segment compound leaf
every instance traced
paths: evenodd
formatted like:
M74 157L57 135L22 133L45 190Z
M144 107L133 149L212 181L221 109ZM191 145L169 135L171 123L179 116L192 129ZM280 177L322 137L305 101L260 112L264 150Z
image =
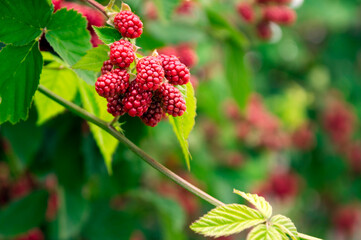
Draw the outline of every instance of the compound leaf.
M82 81L79 81L79 88L82 102L84 109L98 117L106 121L110 121L113 119L112 115L108 113L106 107L107 103L106 99L99 96L96 92L94 86L91 86ZM90 123L90 129L99 148L103 156L109 173L113 172L112 171L111 164L112 160L112 156L116 149L118 144L118 140L113 137L102 129L95 125Z
M109 58L108 53L110 48L106 45L99 45L98 47L88 50L87 54L80 59L73 67L75 69L80 69L98 72L100 71L104 61L108 60Z
M272 226L268 226L264 224L260 224L252 229L247 236L247 240L283 240L282 237L278 231Z
M228 204L230 205L225 205L215 208L195 222L189 227L196 232L208 236L216 237L225 236L238 233L246 229L257 225L266 221L260 212L244 205L236 204Z
M101 40L106 44L110 44L116 41L119 41L122 37L118 30L112 27L97 27L93 26L93 28L95 32L98 36L100 40Z
M65 99L65 100L72 101L76 95L78 83L78 77L71 69L67 68L65 63L52 62L44 67L42 73L40 77L40 83L48 89ZM38 119L37 124L41 124L45 122L55 116L63 112L66 109L54 101L52 101L41 93L37 92L35 95L35 104L37 108L38 114Z
M13 124L17 123L20 120L26 120L28 116L28 112L35 92L39 83L39 80L43 63L42 57L39 50L36 41L20 47L8 45L0 51L0 60L1 64L0 73L0 124L4 122L9 121Z
M194 90L192 85L190 82L184 86L178 86L186 102L186 107L187 107L186 111L183 115L179 117L175 117L169 116L169 121L171 124L179 142L187 164L188 168L190 168L190 160L191 156L189 152L188 138L190 133L193 128L195 123L196 111L196 100L194 96Z
M25 0L2 0L0 3L0 41L8 44L21 45L25 45L29 43L35 39L41 36L43 30L48 23L51 17L53 11L53 7L45 0L31 0L33 1Z
M48 194L46 191L40 190L42 191L35 191L28 195L18 200L11 203L5 208L0 211L0 236L11 236L27 232L29 230L40 225L44 219L47 206Z
M274 225L278 227L285 233L290 236L293 240L299 240L298 233L296 228L293 222L288 218L282 215L276 215L271 218L270 222Z
M261 212L264 217L268 219L269 218L272 216L272 207L263 197L259 196L256 194L245 193L235 189L234 188L233 192L239 195L255 206L257 210Z

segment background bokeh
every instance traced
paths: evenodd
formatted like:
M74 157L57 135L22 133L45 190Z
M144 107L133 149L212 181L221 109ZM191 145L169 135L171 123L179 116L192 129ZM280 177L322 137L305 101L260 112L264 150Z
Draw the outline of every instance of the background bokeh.
M296 9L297 21L292 26L276 27L270 40L264 41L257 37L254 24L246 23L239 15L236 7L242 0L205 1L125 0L144 22L144 33L137 43L147 55L155 48L160 52L177 54L191 69L197 100L197 113L196 124L189 141L192 158L190 171L188 171L180 148L169 123L165 120L154 128L147 127L139 119L127 117L120 118L125 135L153 157L178 174L225 203L243 203L239 196L232 193L233 188L263 195L272 204L275 213L284 214L292 219L300 232L329 240L361 240L361 140L359 122L361 111L361 2L357 0L306 0ZM191 232L187 226L213 207L178 186L144 163L129 150L120 144L113 158L113 175L108 175L103 158L85 121L67 111L39 125L37 110L33 105L28 120L15 125L7 124L0 125L0 212L29 194L36 194L39 200L17 213L23 216L23 222L14 222L9 215L7 225L0 228L0 232L16 225L26 224L27 219L35 219L46 211L46 217L34 230L13 239L110 239L155 239L176 240L205 238ZM93 18L93 25L105 24L92 14ZM244 234L221 239L245 239ZM52 51L44 40L43 50ZM99 40L92 39L94 45L100 44ZM79 93L74 102L80 102Z

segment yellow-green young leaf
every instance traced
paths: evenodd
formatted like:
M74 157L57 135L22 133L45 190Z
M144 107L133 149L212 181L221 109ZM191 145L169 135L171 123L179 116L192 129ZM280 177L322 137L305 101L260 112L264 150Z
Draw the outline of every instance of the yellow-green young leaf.
M282 238L282 240L289 240L289 238L286 234L281 228L276 225L272 225L278 232L281 236Z
M40 84L41 84L56 94L69 101L73 100L76 94L78 85L78 78L76 74L71 70L65 67L65 63L64 65L57 62L52 62L44 67L42 73L40 77ZM66 109L59 104L55 102L50 100L44 95L42 93L36 92L35 97L35 103L38 113L38 117L37 124L42 124L53 117L63 112Z
M105 45L99 45L98 47L88 50L86 55L81 58L73 67L75 69L80 69L98 72L100 71L104 61L108 60L109 58L108 54L109 50L109 46Z
M102 119L106 121L110 121L113 119L112 115L107 112L107 103L106 99L99 96L96 92L94 86L88 85L83 81L79 81L79 89L83 106L87 111ZM111 164L112 160L112 156L115 151L118 144L118 141L108 133L103 130L95 125L90 123L90 129L99 148L103 156L109 173L111 174L112 172Z
M200 234L207 236L218 237L222 236L226 236L238 233L246 229L257 225L261 223L265 222L265 220L261 213L255 210L244 205L236 204L230 204L228 205L221 206L212 210L191 225L190 228L194 231Z
M268 226L264 224L260 224L252 229L247 236L247 240L283 240L282 237L276 229L272 226Z
M188 168L190 168L190 162L191 156L189 152L188 137L193 128L195 123L196 111L196 100L194 96L194 90L192 85L190 82L184 86L178 86L178 87L182 94L186 102L186 111L183 115L179 117L175 117L169 116L169 121L171 124L179 142L187 164Z
M256 209L260 211L264 217L268 219L269 218L272 216L272 207L263 197L259 196L256 194L245 193L235 189L234 188L233 192L239 195L245 199L249 202L256 207Z
M285 233L290 236L293 240L299 240L298 233L296 228L293 222L288 218L282 215L276 215L272 217L270 221L272 225L274 225L278 227Z

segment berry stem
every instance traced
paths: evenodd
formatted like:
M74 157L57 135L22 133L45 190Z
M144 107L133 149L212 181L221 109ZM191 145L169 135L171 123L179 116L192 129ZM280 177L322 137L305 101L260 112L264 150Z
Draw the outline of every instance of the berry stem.
M58 103L80 117L96 125L106 131L132 151L142 159L154 168L159 171L182 187L211 204L215 206L225 205L222 202L206 193L200 189L185 180L161 164L155 160L146 153L127 138L122 134L117 131L113 126L109 126L108 122L102 120L81 108L73 103L68 101L57 95L40 84L37 90L49 98Z
M114 118L109 124L109 126L114 126L115 123L117 123L120 117L121 116L116 116L118 117L114 117Z
M107 17L105 18L109 18L109 17L106 12L105 9L107 8L96 1L94 0L82 0L84 1L91 5L98 10L105 16Z
M93 115L75 104L71 102L64 99L46 88L40 84L38 88L38 91L80 117L96 125L110 134L137 155L143 160L151 166L166 176L171 179L176 183L190 192L204 200L209 203L215 206L221 206L226 204L208 194L190 183L173 172L155 160L146 153L113 127L106 122ZM306 240L321 240L321 239L309 236L305 234L298 233L299 237Z

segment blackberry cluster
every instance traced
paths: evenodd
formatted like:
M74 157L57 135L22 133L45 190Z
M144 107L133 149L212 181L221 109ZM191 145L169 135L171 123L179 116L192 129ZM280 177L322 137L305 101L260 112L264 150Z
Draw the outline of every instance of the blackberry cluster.
M237 4L237 10L240 16L245 22L250 24L254 24L256 29L257 34L260 39L266 40L271 39L272 35L271 22L279 25L290 25L294 23L296 19L296 12L287 5L290 4L291 0L253 0L249 1L243 1Z
M148 56L138 59L135 53L137 48L128 40L139 37L142 33L142 29L143 25L138 16L128 10L119 12L114 18L114 24L124 38L111 44L109 55L109 60L105 61L101 69L101 76L96 80L95 88L98 94L107 99L107 110L115 117L120 116L126 113L130 116L135 117L139 117L146 125L154 127L164 118L166 113L174 117L182 116L186 110L186 105L180 90L173 85L180 85L187 84L190 80L190 72L186 65L181 62L176 56L163 54L159 55L155 52L152 56ZM132 72L131 64L135 62L136 77Z

